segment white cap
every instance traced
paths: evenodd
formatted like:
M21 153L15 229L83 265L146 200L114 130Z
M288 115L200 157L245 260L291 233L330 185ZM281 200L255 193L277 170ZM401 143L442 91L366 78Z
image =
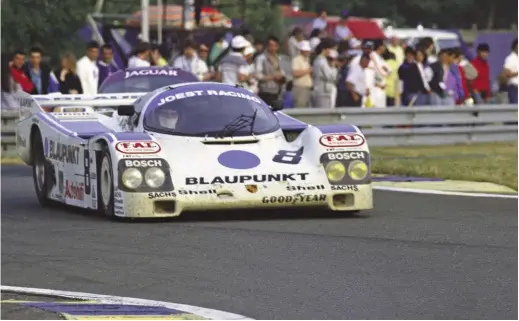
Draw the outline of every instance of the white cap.
M334 59L336 59L338 56L338 52L335 50L330 50L328 53L327 57Z
M300 51L310 51L312 50L309 42L310 41L304 40L298 43L298 47Z
M235 49L241 49L246 47L250 45L250 42L240 35L238 35L233 38L231 42L231 47Z
M255 53L255 49L251 46L250 45L246 47L243 53L244 56L250 55Z

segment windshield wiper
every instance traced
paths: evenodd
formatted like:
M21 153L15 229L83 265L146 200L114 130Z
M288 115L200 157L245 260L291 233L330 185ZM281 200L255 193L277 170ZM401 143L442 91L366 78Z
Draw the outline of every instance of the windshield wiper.
M231 137L235 132L248 126L251 126L251 133L252 135L253 127L256 118L257 110L256 110L252 116L243 115L243 114L239 116L224 127L215 137L218 138L223 138L228 136Z

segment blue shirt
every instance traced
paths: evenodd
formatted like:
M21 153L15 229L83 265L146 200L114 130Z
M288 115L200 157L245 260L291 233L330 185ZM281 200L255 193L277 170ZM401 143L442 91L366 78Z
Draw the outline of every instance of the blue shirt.
M29 69L30 71L31 80L36 89L39 95L40 94L42 93L42 87L41 70L36 71L36 70L30 67Z
M343 25L340 25L336 27L336 31L335 34L337 39L339 40L343 40L348 37L350 36L351 32L347 26Z
M99 73L98 86L101 86L105 79L109 77L109 76L119 70L114 61L110 62L112 63L107 64L101 60L97 62L98 70L99 68Z
M327 20L320 17L317 17L313 22L312 29L316 29L323 30L327 25Z

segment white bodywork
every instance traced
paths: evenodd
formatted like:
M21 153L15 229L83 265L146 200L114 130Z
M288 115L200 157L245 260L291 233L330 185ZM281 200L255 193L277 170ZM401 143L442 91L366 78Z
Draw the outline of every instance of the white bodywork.
M241 208L311 206L322 207L337 211L353 211L371 209L373 205L371 181L343 186L335 186L329 182L321 161L323 154L331 152L342 154L352 152L363 152L369 167L369 149L361 132L350 133L365 143L355 147L326 147L319 143L324 135L319 128L310 126L306 129L292 142L287 142L282 130L259 136L228 138L185 137L143 132L142 116L136 128L129 132L124 132L116 118L97 113L93 109L111 106L146 104L153 98L154 94L114 94L91 96L80 95L44 96L30 96L22 93L20 104L31 114L19 122L17 129L19 155L26 164L32 165L31 148L31 131L40 130L47 160L54 166L54 185L49 191L48 198L73 206L97 210L100 196L98 185L99 174L96 155L105 143L109 148L113 166L114 188L114 215L122 217L161 217L178 216L184 211ZM167 163L167 170L171 177L173 189L141 192L124 192L120 185L119 163L125 164L128 160L147 166ZM261 163L253 169L231 169L221 165L217 159L223 152L237 149L257 155ZM296 151L304 146L304 153L298 164L274 162L273 157L281 151ZM77 106L93 106L82 112L49 113L42 110L42 106ZM198 184L189 184L194 178L198 179ZM245 141L255 141L247 144L238 144ZM130 150L139 145L141 149Z
M436 54L442 49L456 47L460 47L461 45L457 34L453 32L437 30L433 29L414 29L388 28L384 30L386 38L390 38L395 36L402 40L407 41L416 44L419 40L423 38L429 37L433 38L435 50L434 54Z

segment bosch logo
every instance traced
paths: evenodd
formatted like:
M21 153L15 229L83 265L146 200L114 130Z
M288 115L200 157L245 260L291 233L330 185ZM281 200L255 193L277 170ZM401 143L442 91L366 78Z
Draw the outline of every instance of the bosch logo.
M157 143L153 141L129 141L127 142L121 142L117 143L115 147L118 152L125 154L155 154L161 151L161 146Z
M328 159L331 160L348 160L365 159L366 157L365 153L363 152L344 152L340 153L329 153L328 155Z
M361 146L365 143L365 139L362 135L354 133L348 133L344 134L329 134L321 136L320 140L320 144L326 147L356 147Z
M160 160L125 160L125 163L126 167L161 167L162 165L162 161Z

